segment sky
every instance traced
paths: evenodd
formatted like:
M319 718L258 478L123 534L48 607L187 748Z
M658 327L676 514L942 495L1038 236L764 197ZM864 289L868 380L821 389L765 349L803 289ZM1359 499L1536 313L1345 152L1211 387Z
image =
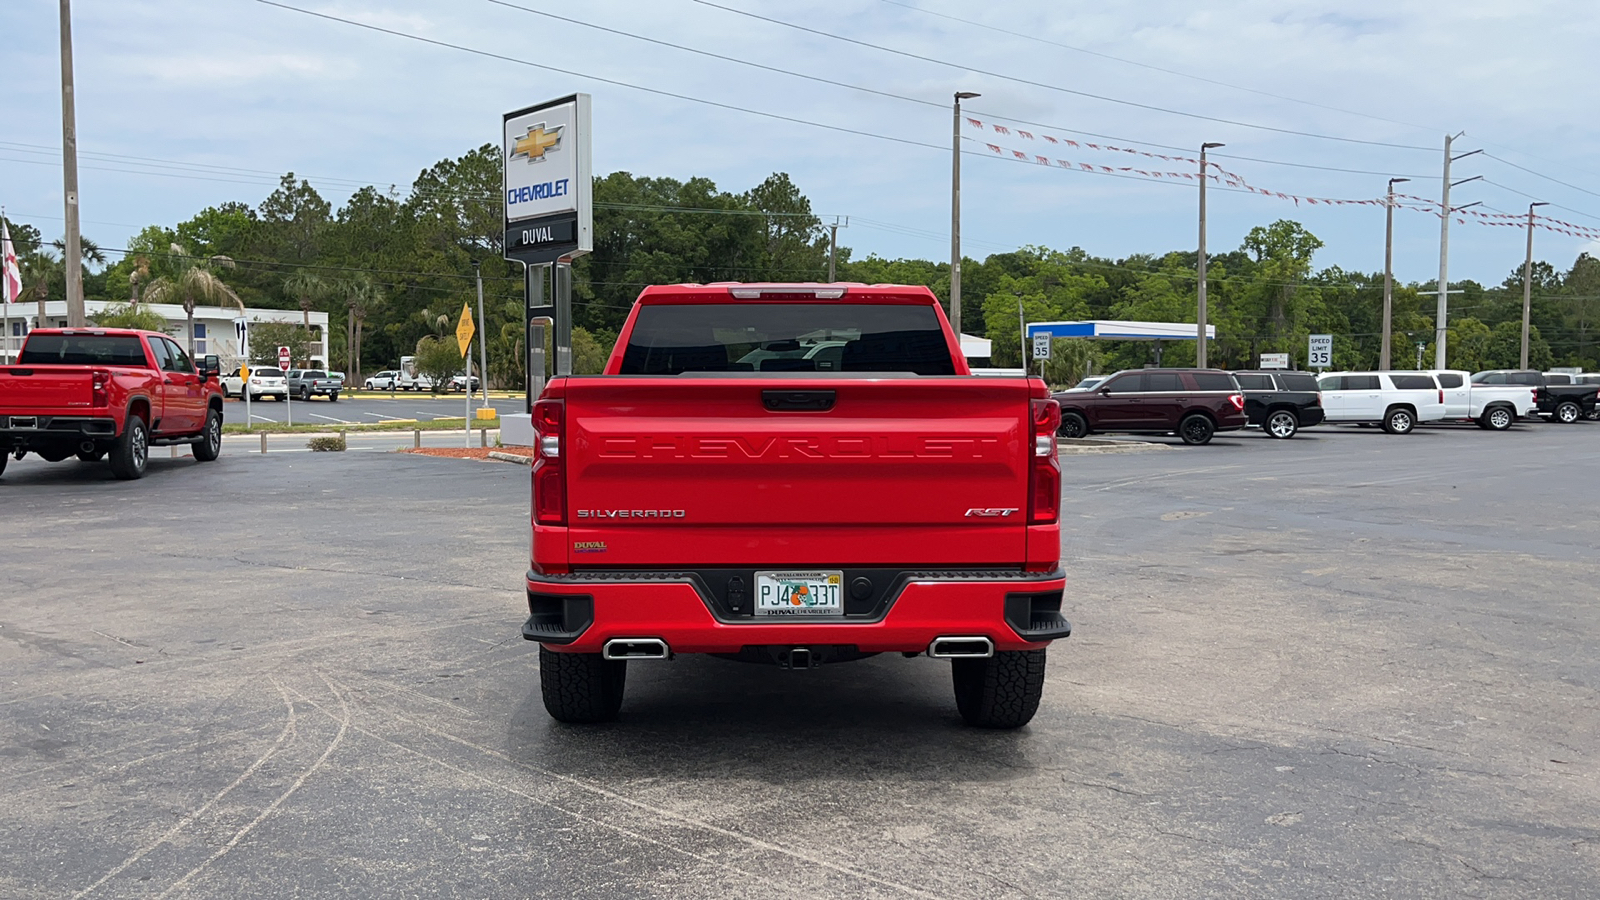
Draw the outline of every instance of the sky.
M849 217L839 239L857 255L949 259L952 92L978 91L963 112L985 125L963 127L963 251L972 258L1034 244L1110 257L1193 249L1198 241L1195 181L1139 176L1122 167L1181 174L1191 164L1126 154L1126 149L1193 158L1202 142L1226 143L1211 159L1273 197L1215 185L1208 193L1210 251L1236 249L1252 227L1293 218L1326 242L1315 264L1371 273L1383 270L1384 210L1378 206L1293 203L1274 194L1355 200L1382 197L1388 177L1412 177L1396 190L1438 201L1445 134L1459 132L1453 173L1452 205L1522 215L1535 198L1549 217L1600 229L1600 119L1592 111L1600 21L1588 2L1394 0L1344 3L1284 2L1077 4L1031 0L634 0L389 0L281 0L284 4L472 50L454 49L248 0L76 0L73 21L83 234L116 249L147 224L175 225L206 206L234 200L258 204L288 170L306 178L337 206L360 184L406 187L421 169L497 139L502 113L580 90L594 96L594 172L708 179L735 192L786 171L826 219ZM9 216L55 236L62 232L58 6L45 0L0 3L6 60L0 72L0 201ZM1526 230L1467 221L1450 227L1450 277L1496 284L1521 268ZM1400 282L1432 281L1439 271L1439 216L1402 209L1395 213L1395 273ZM1600 244L1539 229L1534 254L1563 270ZM1012 149L1069 161L1073 169L1010 160ZM1080 163L1115 168L1116 175L1083 173Z

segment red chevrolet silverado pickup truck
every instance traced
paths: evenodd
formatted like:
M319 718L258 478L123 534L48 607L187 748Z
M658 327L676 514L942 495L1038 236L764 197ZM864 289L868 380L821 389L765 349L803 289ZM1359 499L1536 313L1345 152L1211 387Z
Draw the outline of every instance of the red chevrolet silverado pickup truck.
M0 367L0 473L9 454L20 460L30 450L51 463L72 457L93 462L109 455L110 468L117 478L136 479L144 474L151 446L191 444L196 461L214 461L220 453L223 410L217 356L207 356L197 366L177 343L164 334L136 330L96 329L37 329L30 333L14 363Z
M1072 631L1061 612L1065 576L1059 564L1060 471L1055 440L1060 410L1039 378L973 378L935 295L923 287L846 284L716 284L647 287L637 299L601 376L553 378L535 405L536 457L532 473L532 538L524 638L539 642L542 697L551 716L570 723L609 720L619 712L628 662L702 653L799 669L886 653L949 658L959 713L972 725L1006 728L1028 723L1041 700L1047 645Z

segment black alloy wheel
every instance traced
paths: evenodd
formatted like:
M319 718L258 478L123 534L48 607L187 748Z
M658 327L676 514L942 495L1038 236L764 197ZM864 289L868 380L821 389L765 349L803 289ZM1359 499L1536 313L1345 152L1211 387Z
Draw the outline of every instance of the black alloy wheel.
M1087 422L1083 415L1074 411L1066 411L1061 414L1061 423L1058 427L1057 434L1061 437L1076 439L1085 437L1088 432Z
M1214 426L1210 419L1201 414L1191 414L1183 419L1180 423L1178 433L1183 442L1190 445L1205 445L1211 440L1215 430Z

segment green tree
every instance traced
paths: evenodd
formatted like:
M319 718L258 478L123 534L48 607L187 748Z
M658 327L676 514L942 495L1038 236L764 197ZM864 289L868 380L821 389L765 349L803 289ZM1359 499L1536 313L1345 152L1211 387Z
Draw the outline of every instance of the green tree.
M453 335L442 337L428 335L418 341L415 348L415 364L419 373L426 375L433 384L433 390L436 394L445 387L453 377L463 369L464 361L459 345Z
M140 308L130 304L109 304L98 314L90 317L97 326L108 328L126 328L160 332L166 332L167 324L165 317L147 307Z
M170 256L178 270L176 275L163 275L154 279L144 293L148 302L179 302L186 313L186 331L189 356L194 356L194 310L199 302L218 305L225 301L234 302L241 316L245 314L245 306L238 294L222 281L215 269L235 267L233 260L225 256L199 257L189 254L178 243L170 246Z

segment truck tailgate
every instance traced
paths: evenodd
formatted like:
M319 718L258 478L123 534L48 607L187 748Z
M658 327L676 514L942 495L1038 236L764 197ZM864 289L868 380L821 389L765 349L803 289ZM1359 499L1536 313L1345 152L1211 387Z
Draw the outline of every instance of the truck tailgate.
M626 567L714 566L752 563L780 565L1010 566L1025 560L1030 433L1030 388L1023 378L822 376L769 378L672 376L571 378L565 383L568 520L574 568L601 568L626 561Z
M92 406L92 372L86 367L39 365L14 365L0 367L0 413L49 412Z

